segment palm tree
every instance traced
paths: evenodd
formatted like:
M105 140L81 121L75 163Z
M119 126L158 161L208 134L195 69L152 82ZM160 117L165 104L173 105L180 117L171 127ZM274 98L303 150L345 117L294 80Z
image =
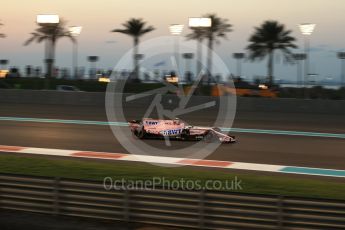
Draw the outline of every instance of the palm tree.
M2 33L0 33L0 38L2 38L6 37L6 35ZM0 21L0 26L2 26L3 25Z
M228 23L228 19L224 19L219 17L215 14L209 14L202 16L204 17L211 18L211 27L206 27L205 30L205 36L208 40L208 57L207 61L208 75L208 79L209 83L212 76L212 58L213 46L214 42L220 43L218 42L220 42L218 38L227 38L227 33L231 32L232 30L232 25Z
M139 69L139 65L138 58L139 60L138 52L139 38L145 34L154 30L155 28L152 26L147 26L146 28L146 22L139 18L140 19L134 18L129 19L129 20L122 24L124 28L122 29L115 29L110 32L117 32L125 34L130 36L133 37L134 45L133 55L134 73L134 80L138 80Z
M24 43L24 45L28 45L34 41L41 43L42 41L46 41L46 55L47 73L47 77L51 77L52 75L53 70L55 53L55 49L57 41L61 38L66 37L70 38L75 43L75 39L71 34L65 27L66 22L62 19L60 19L59 23L55 24L39 24L39 26L35 31L31 33L31 37Z
M200 73L201 75L202 63L202 48L201 46L202 42L205 38L205 29L201 27L200 28L196 27L190 29L193 31L191 33L186 35L187 40L196 40L197 42L197 57L196 64L197 68L196 75L197 77Z
M294 37L290 36L291 30L286 30L284 25L276 21L265 21L260 27L256 27L254 32L249 39L250 44L247 46L247 50L249 50L249 59L253 60L261 60L267 56L268 56L268 83L272 86L274 82L273 75L273 63L274 51L277 50L281 51L284 56L286 60L291 62L293 59L293 55L289 48L297 48L297 46L293 43L296 39Z

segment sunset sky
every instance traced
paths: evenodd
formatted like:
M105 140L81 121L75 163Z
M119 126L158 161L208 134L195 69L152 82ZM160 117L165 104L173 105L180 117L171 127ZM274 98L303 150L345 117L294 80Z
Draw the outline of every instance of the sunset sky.
M0 28L0 33L4 33L7 37L0 40L0 59L10 59L10 65L22 67L28 64L36 66L43 66L44 44L32 44L28 46L23 46L24 41L29 38L30 34L36 27L36 15L48 13L57 14L68 21L68 25L80 25L84 27L78 39L79 43L79 61L80 65L88 66L86 57L90 55L97 55L101 58L98 66L102 68L112 68L126 51L132 48L132 40L125 35L109 32L113 29L121 28L121 24L131 17L142 18L157 29L144 36L142 41L161 36L169 35L168 25L173 24L184 24L185 28L182 36L189 32L187 25L189 17L197 17L207 13L215 13L222 18L228 18L233 27L233 32L228 34L228 40L223 40L220 45L216 45L215 50L228 66L230 72L236 73L235 62L232 57L233 52L243 52L248 43L247 41L255 26L259 26L264 20L273 19L285 24L287 28L292 30L292 35L298 39L296 43L303 49L303 40L298 28L298 23L311 22L317 24L316 28L311 37L312 52L311 63L311 71L320 75L320 79L327 77L340 77L340 63L336 56L336 52L345 50L345 14L345 0L236 0L165 0L100 0L96 1L74 0L2 0L0 21L5 25ZM56 61L57 65L63 67L71 67L72 59L72 43L65 38L58 42ZM274 75L278 78L295 80L296 76L296 66L284 65L277 55ZM243 74L249 77L266 74L266 61L254 63L246 62L243 66ZM295 52L301 52L301 48Z

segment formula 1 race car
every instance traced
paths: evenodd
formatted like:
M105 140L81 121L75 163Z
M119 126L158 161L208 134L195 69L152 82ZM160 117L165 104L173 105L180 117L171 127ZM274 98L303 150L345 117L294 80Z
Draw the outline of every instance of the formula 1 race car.
M196 140L194 141L202 140L208 142L215 142L217 141L221 143L232 143L236 142L235 136L230 136L221 132L219 128L195 126L186 125L186 124L178 119L170 120L161 120L148 118L144 118L141 120L134 120L129 122L129 126L133 134L140 139L147 139L151 138L155 139L161 139L167 137L170 139L183 140Z

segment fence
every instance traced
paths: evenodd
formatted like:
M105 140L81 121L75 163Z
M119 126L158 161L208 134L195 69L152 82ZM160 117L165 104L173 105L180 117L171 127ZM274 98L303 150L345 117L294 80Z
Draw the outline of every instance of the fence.
M320 199L313 199L267 195L246 194L210 191L176 191L159 189L151 190L114 190L108 191L103 188L103 182L66 179L5 174L0 174L0 209L17 210L49 214L113 220L181 227L181 228L212 229L332 229L345 229L345 201Z

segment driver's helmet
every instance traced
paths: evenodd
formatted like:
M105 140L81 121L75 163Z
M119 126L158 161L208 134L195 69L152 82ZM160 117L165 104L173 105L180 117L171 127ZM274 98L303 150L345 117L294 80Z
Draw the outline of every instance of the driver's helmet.
M176 117L173 121L173 124L176 125L180 125L180 120L177 118Z

